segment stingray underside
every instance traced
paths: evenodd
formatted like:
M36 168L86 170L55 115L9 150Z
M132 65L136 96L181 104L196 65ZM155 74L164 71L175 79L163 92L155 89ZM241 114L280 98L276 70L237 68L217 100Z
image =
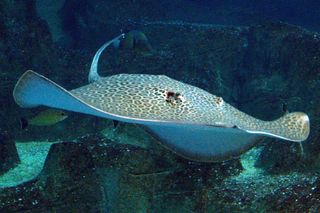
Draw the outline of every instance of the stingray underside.
M175 125L174 127L168 126L162 126L154 124L146 126L148 132L162 144L170 150L181 156L195 161L206 162L214 162L226 160L236 157L245 152L261 141L263 137L261 135L251 134L236 128L231 128L212 126L190 125Z
M13 94L16 103L22 107L35 107L40 105L67 110L96 116L111 119L132 123L140 124L147 127L148 131L158 138L161 144L178 154L189 159L208 162L224 160L233 156L236 156L250 148L262 137L255 134L251 134L236 128L230 128L214 126L190 124L181 122L170 122L150 120L146 120L113 114L102 110L82 100L70 92L43 76L32 71L27 71L19 80L15 87Z

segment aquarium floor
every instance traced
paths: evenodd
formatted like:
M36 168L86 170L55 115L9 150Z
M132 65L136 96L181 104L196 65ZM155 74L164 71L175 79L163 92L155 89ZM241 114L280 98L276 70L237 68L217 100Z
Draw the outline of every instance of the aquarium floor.
M15 167L0 177L0 188L9 187L17 185L32 179L36 177L41 171L43 166L50 147L54 143L50 142L16 142L17 149L21 162Z
M223 194L224 192L228 193L224 196L230 196L230 194L242 192L241 194L233 197L239 197L239 201L236 198L235 202L242 202L243 196L252 195L251 201L262 199L267 195L271 195L278 192L281 187L285 187L289 189L296 187L296 183L308 183L308 186L313 186L317 179L317 175L313 174L308 174L292 173L285 175L270 175L266 174L261 170L254 167L254 162L257 156L260 152L260 148L254 148L241 157L241 162L244 168L244 170L238 175L227 178L218 186L214 187L213 191L215 194L218 190ZM35 178L42 170L48 152L53 142L37 142L33 141L25 143L17 142L16 145L21 162L21 163L0 177L0 188L12 187ZM315 188L316 187L311 187L311 193Z

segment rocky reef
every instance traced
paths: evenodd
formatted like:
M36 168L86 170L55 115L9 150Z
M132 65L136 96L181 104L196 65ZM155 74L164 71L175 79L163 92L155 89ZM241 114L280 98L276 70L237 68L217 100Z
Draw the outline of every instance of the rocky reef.
M133 209L137 212L216 212L224 211L235 212L254 212L258 209L263 211L318 212L320 207L319 177L320 157L320 110L318 102L320 98L320 35L299 27L279 22L266 22L262 24L240 27L170 21L167 11L159 2L151 1L146 8L161 8L156 12L143 8L137 16L137 4L120 7L121 1L110 1L107 6L102 1L96 5L90 1L82 1L88 7L75 7L75 1L60 1L53 6L54 16L44 11L43 1L0 1L0 32L1 106L0 113L2 120L0 127L20 142L34 140L64 141L52 144L48 154L48 142L40 150L46 158L43 168L38 175L18 185L0 188L0 211L7 212L76 211L81 209L85 212L129 212ZM303 153L300 145L267 138L256 148L238 158L227 162L206 164L189 161L179 157L162 147L144 131L136 126L121 124L119 129L112 130L112 122L71 112L68 119L54 126L46 127L30 127L25 131L21 131L18 118L31 116L42 109L27 110L18 108L10 97L15 82L26 69L34 69L69 89L87 84L87 75L92 57L100 44L120 34L121 30L140 29L147 35L154 50L154 54L146 55L126 50L111 50L103 55L99 67L102 75L129 73L164 74L181 81L195 85L224 98L227 102L252 115L262 119L274 119L283 114L283 105L290 111L304 111L309 115L311 123L311 134L307 141L303 142ZM18 163L17 153L11 142L10 155L15 159L4 169L3 174ZM1 152L10 146L0 143ZM1 169L6 165L2 155ZM146 1L135 1L142 4ZM68 13L72 8L75 12Z
M124 144L134 138L126 133L128 140L123 140L123 135L115 138L116 142L106 136L107 133L112 134L111 129L103 135L88 135L78 138L76 142L65 142L53 144L50 149L41 173L35 178L17 186L4 188L0 192L0 209L6 212L65 211L102 212L178 212L182 210L186 212L214 212L218 211L243 212L254 212L258 209L264 211L285 211L302 212L307 211L316 212L319 208L320 201L319 190L319 173L291 173L287 175L271 175L255 168L250 158L256 154L249 153L243 156L240 163L237 159L222 163L214 163L206 164L189 161L177 156L159 145L151 137L143 144ZM132 126L127 126L123 129L139 130ZM134 137L146 137L142 131Z
M15 148L15 143L12 137L9 136L7 132L4 132L0 133L0 163L0 175L4 174L5 173L12 168L17 165L20 161L17 151L16 146Z

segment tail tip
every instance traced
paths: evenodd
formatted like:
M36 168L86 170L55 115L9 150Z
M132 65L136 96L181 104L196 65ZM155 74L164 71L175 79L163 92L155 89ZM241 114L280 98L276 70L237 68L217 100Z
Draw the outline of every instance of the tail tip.
M307 139L310 133L310 122L309 118L307 114L303 113L304 115L301 116L302 130L303 136L304 134L304 139L303 141Z
M300 142L305 141L308 137L310 133L310 121L308 115L302 112L298 112L294 113L290 113L292 120L290 118L289 121L289 125L294 132L295 132L297 141ZM293 125L290 125L291 124Z

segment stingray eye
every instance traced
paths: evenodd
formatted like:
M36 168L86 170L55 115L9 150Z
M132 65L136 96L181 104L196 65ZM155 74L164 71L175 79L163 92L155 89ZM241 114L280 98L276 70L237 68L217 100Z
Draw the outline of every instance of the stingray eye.
M222 98L223 97L216 97L214 100L215 104L220 107L223 105L224 101Z

